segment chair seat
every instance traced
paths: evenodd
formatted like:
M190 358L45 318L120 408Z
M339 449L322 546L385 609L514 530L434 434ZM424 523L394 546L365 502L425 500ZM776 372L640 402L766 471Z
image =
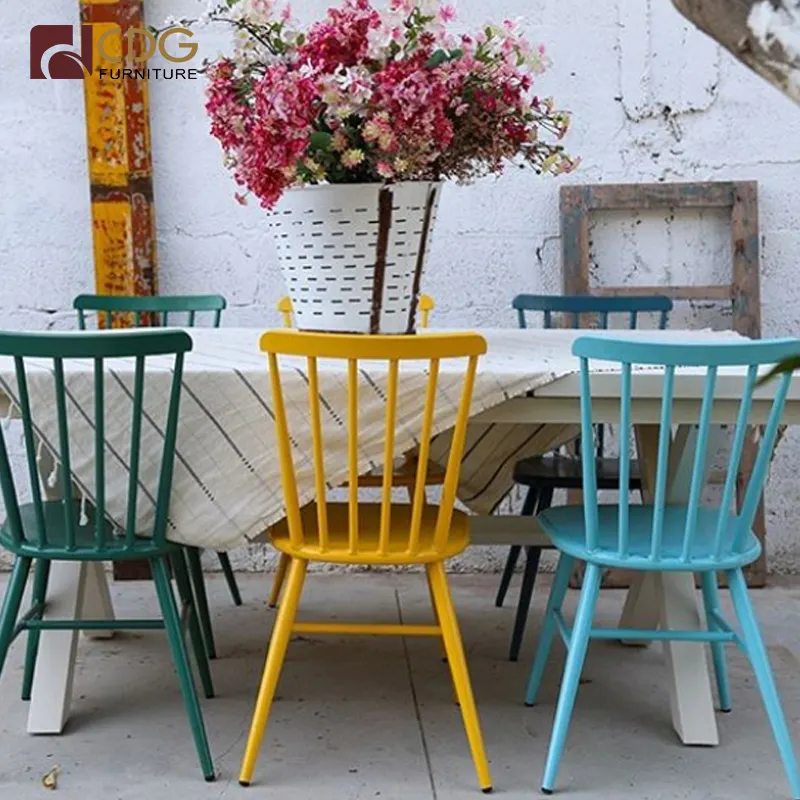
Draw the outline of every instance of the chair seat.
M384 555L378 553L378 540L382 507L378 503L359 504L359 551L354 554L349 551L349 505L344 503L327 503L329 545L323 551L316 540L317 522L317 504L312 502L301 510L301 520L307 539L306 544L297 548L293 547L289 537L288 520L282 520L270 529L272 544L282 553L311 561L338 563L399 565L428 563L445 559L462 552L469 543L469 516L454 509L448 539L443 551L433 550L433 537L439 510L437 506L430 505L423 508L419 548L416 554L408 553L408 545L412 506L407 504L392 505L391 510L388 552Z
M513 478L516 483L524 485L533 485L558 489L580 489L583 483L581 458L555 454L532 457L518 461L515 465ZM614 458L597 458L595 464L598 490L613 490L619 488L619 460ZM642 487L638 461L630 460L630 488L637 491Z
M584 511L583 506L561 506L548 509L536 517L541 526L559 550L580 560L608 567L660 571L701 571L735 569L754 562L761 554L761 545L752 530L747 534L739 552L723 552L721 560L714 559L712 555L719 511L708 506L699 510L693 545L689 554L690 565L682 559L682 551L687 508L683 506L666 506L662 538L662 558L654 562L649 559L653 521L653 506L630 506L629 511L629 556L620 559L617 550L619 508L616 504L598 506L598 548L590 552L586 549ZM732 542L736 516L729 515L725 541Z
M158 557L172 551L175 546L168 543L159 547L150 538L136 537L134 547L128 548L123 537L116 534L114 525L107 520L104 523L104 544L99 552L96 545L96 509L88 500L83 505L79 499L72 502L71 514L74 521L75 547L68 551L64 507L61 501L43 502L44 522L48 543L43 547L38 544L38 531L34 503L20 505L20 511L24 540L20 545L14 542L6 519L0 527L0 544L15 554L33 558L49 558L59 560L122 560Z

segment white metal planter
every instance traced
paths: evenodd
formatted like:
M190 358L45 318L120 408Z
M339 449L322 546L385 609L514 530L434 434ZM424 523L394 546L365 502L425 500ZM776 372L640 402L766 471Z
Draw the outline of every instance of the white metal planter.
M409 182L391 185L375 184L352 184L304 187L286 192L268 218L276 240L280 262L299 329L335 332L401 334L414 332L414 322L421 281L440 192L440 184L432 182Z

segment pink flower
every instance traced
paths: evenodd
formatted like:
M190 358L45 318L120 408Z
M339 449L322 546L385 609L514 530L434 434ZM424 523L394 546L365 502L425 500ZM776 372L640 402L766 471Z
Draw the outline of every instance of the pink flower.
M388 162L384 161L379 161L376 165L376 171L380 177L390 181L394 176L394 170Z
M439 10L438 15L439 21L443 24L447 24L455 20L457 15L454 6L445 3Z

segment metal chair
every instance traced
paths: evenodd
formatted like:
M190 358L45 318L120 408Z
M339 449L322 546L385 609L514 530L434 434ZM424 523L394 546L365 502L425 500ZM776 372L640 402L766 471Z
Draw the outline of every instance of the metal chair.
M203 774L207 780L214 780L214 770L183 636L182 620L175 603L169 573L172 568L206 696L213 697L213 686L182 547L170 543L166 537L172 480L184 354L193 347L189 335L179 331L160 332L152 331L108 335L0 333L0 356L14 358L17 385L8 389L22 420L30 502L23 502L11 469L4 432L0 426L0 487L7 517L0 527L0 544L16 557L0 614L0 671L14 637L27 630L28 636L23 698L30 693L41 630L166 629ZM151 567L163 619L133 620L43 619L51 561L71 560L85 562L116 561L145 558ZM117 527L107 516L106 493L106 430L123 422L110 416L105 405L105 360L113 358L118 371L120 358L129 361L132 387L126 507ZM94 467L93 504L75 496L70 464L83 453L71 443L68 410L79 402L67 387L65 364L75 358L94 362L93 398L79 405L80 413L94 429L93 463ZM143 435L150 436L143 418L143 399L147 379L146 362L156 356L174 369L165 420L158 419L160 447L141 448ZM64 495L58 500L44 498L37 467L37 453L40 443L53 453ZM137 530L137 509L147 503L153 503L153 524L146 530ZM57 437L48 441L41 437L41 421L44 414L57 420ZM31 607L25 614L19 614L30 568L34 571ZM140 486L140 476L146 473L158 475L156 490L148 494Z
M132 327L169 326L194 327L200 314L211 314L211 326L220 327L221 316L228 303L222 295L141 296L81 295L75 298L73 305L78 313L79 329L86 330L88 312L96 314L97 325L111 328L113 322L121 317ZM198 608L209 657L215 659L216 653L199 549L187 548L190 573L197 597ZM217 556L235 606L242 606L242 598L228 554L218 551Z
M658 328L665 329L669 313L673 308L672 300L663 296L600 297L582 296L518 295L511 305L517 311L519 328L527 328L526 312L542 312L544 328L552 328L561 322L563 327L580 328L585 323L594 323L606 330L611 315L624 315L629 329L636 329L641 314L658 314ZM528 487L522 510L522 516L529 516L550 507L556 489L579 490L583 485L579 458L568 455L556 453L520 460L515 464L514 482ZM526 559L509 652L510 661L518 660L527 621L541 554L540 547L525 547ZM595 468L599 490L616 490L619 486L619 465L617 459L604 456L604 426L596 426L593 439L597 461ZM495 602L497 607L502 606L522 548L515 545L509 550ZM633 461L631 488L638 491L641 487L637 464Z
M404 487L408 492L410 502L413 502L413 489L416 483L417 469L417 458L406 454L401 465L394 470L391 484L396 487ZM270 607L275 608L278 604L290 561L289 556L283 552L280 556L268 602ZM436 308L433 298L423 293L419 298L420 328L428 328L430 313ZM278 302L277 309L282 316L284 327L290 329L294 328L293 306L289 297L284 295ZM426 487L439 486L444 482L445 472L436 463L429 463L426 475ZM383 483L383 474L375 472L358 476L358 487L363 488L380 488Z
M576 341L572 352L580 359L581 425L583 439L592 437L593 425L589 360L619 362L621 374L620 438L626 442L631 434L632 369L635 364L664 367L657 460L651 504L629 505L632 465L628 448L622 448L619 463L620 490L618 504L598 504L596 462L591 450L582 453L584 504L549 508L536 517L560 554L529 682L526 705L534 704L556 629L563 639L568 650L541 790L553 792L588 644L591 638L707 642L711 645L721 708L730 711L731 701L724 651L725 643L736 642L752 664L794 798L800 799L800 774L759 626L751 604L742 568L758 559L762 548L752 528L770 462L792 374L785 374L778 380L768 420L759 442L756 457L740 511L735 510L736 486L759 368L799 354L800 340L789 340L699 345L625 341L587 336ZM678 571L700 574L708 630L647 630L594 628L593 619L603 570L610 568L655 572ZM700 368L706 375L686 506L669 503L668 493L675 376L677 367ZM717 375L721 369L738 366L746 369L720 504L715 506L701 504ZM575 563L584 561L586 568L573 627L566 625L561 609ZM723 617L718 595L717 572L725 572L740 633Z
M250 784L291 634L420 635L442 637L481 789L491 791L491 779L458 626L443 563L469 544L469 516L454 509L478 357L486 352L486 342L476 334L436 334L421 336L369 336L308 333L282 330L265 333L260 344L267 356L287 518L270 530L272 544L290 559L286 592L277 615L240 774L240 784ZM372 565L423 565L427 574L436 625L322 623L297 623L295 618L309 562ZM359 458L359 361L388 361L384 437L384 464L393 463L400 363L408 361L428 362L427 388L419 403L422 416L417 473L411 505L392 503L393 474L387 470L382 477L381 503L360 502L358 492ZM318 359L335 359L347 364L347 417L348 502L330 504L326 499L325 454ZM312 437L316 502L300 508L296 475L279 366L279 356L306 357L309 382L309 421ZM464 382L439 506L426 505L424 497L440 364L451 359L466 360Z

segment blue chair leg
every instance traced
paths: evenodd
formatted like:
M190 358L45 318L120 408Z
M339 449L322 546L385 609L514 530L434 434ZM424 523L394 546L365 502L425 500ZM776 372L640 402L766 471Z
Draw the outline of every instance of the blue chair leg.
M588 647L594 614L602 576L602 570L597 564L588 564L584 575L582 589L568 648L568 653L563 675L542 784L542 791L547 794L553 793L558 769L566 739L585 657Z
M518 545L514 545L510 547L502 575L495 602L496 607L502 607L522 548ZM535 486L530 486L526 495L521 512L521 516L532 516L535 509L538 497L538 490Z
M749 596L745 578L740 568L726 573L735 611L738 618L746 651L751 662L784 767L794 800L800 800L800 774L790 734L783 711L770 665L766 648Z
M732 707L730 686L727 667L725 649L725 642L711 642L711 649L714 668L718 690L720 710L724 712L730 712ZM703 597L706 615L707 625L710 631L719 630L711 611L720 612L718 585L716 572L703 572L701 576Z
M555 612L560 611L568 587L574 559L562 553L559 560L540 633L537 651L531 671L529 679L525 702L526 706L534 706L556 630Z
M515 663L518 659L528 617L536 580L541 553L541 547L525 547L526 561L522 584L516 614L509 654L509 660Z

